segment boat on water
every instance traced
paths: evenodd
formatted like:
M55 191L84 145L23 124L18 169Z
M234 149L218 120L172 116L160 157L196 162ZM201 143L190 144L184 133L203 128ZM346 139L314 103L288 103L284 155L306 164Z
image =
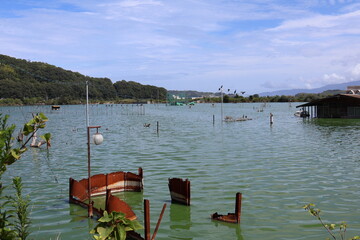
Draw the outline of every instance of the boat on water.
M301 109L303 110L299 110L294 113L294 116L301 117L306 118L304 117L309 117L310 116L309 112L305 111L307 110Z

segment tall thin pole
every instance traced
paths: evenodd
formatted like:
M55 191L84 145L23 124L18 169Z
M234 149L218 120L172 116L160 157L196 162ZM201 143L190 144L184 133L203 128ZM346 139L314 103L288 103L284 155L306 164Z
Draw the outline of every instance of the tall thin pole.
M88 199L89 203L88 208L88 217L92 217L93 213L92 211L91 194L91 169L90 160L91 156L90 151L90 136L89 117L89 113L88 100L89 102L88 95L89 92L88 87L88 81L86 81L86 118L87 136L87 143L88 161Z
M86 81L86 125L88 128L89 124L89 113L88 100L89 102L88 95L88 91L89 93L88 86L88 81Z
M88 211L88 217L92 217L93 213L92 212L91 192L91 173L90 156L90 128L88 125L87 130L87 141L88 159L88 198L89 202Z
M223 87L222 85L220 89L221 91L221 123L222 123L224 118L223 115Z
M145 199L144 202L144 230L145 240L149 240L151 239L150 230L150 209L149 200Z

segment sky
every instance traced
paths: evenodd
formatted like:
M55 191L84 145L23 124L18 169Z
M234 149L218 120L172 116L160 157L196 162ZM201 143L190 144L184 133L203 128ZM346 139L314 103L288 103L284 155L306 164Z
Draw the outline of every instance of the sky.
M330 84L341 83L360 80L360 0L99 0L0 0L0 54L28 60L47 63L92 77L108 77L114 82L123 80L161 87L171 90L190 90L212 92L217 92L220 86L239 92L244 91L248 94L299 88L315 88Z

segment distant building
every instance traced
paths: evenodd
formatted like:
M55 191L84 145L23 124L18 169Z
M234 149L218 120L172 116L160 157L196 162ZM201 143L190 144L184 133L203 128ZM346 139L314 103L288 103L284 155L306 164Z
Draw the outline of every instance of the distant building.
M348 94L360 94L360 86L348 86L346 92Z
M346 91L352 94L339 94L321 99L297 106L297 108L301 108L306 109L306 111L310 113L310 117L323 118L360 118L360 86L350 86Z

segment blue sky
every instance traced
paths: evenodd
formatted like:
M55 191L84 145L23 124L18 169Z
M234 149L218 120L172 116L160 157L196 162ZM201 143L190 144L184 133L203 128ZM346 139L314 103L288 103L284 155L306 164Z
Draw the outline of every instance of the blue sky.
M249 94L286 89L301 88L314 88L330 84L360 80L360 1L354 0L108 0L1 0L0 15L0 53L22 59L44 62L94 77L108 77L114 82L123 80L158 86L171 90L191 90L215 92L222 85L227 89L245 91Z

